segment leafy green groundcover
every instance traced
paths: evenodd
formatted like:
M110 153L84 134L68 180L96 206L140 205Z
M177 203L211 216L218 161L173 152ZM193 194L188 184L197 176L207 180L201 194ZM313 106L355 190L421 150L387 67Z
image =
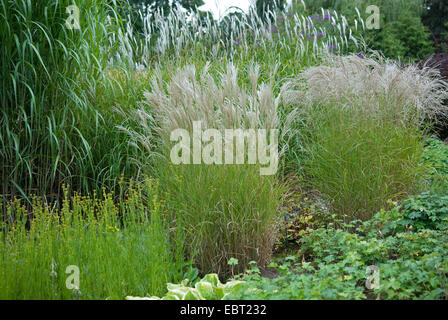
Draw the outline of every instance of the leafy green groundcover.
M270 264L278 270L279 276L273 279L262 278L256 269L241 277L246 280L239 292L230 298L243 299L438 299L447 298L448 246L448 235L446 231L423 229L415 233L410 224L404 232L400 231L403 222L409 215L406 210L402 211L397 207L389 212L380 212L372 219L355 227L355 223L344 225L340 228L333 226L310 231L309 235L301 239L300 255L288 257L281 262ZM367 268L373 264L379 269L379 288L372 290L366 289L366 281L371 275ZM302 262L297 262L298 257Z
M431 185L431 190L443 193L447 193L448 187L448 147L445 143L440 140L431 138L425 140L425 146L422 159L424 164L429 167L428 178Z
M445 228L427 229L434 226L431 222L415 216L415 208L405 203L389 211L381 211L367 222L355 221L349 224L333 223L326 227L307 231L307 235L299 240L301 246L298 254L273 261L269 266L276 273L274 278L263 277L259 269L255 264L243 274L239 275L224 285L219 282L216 275L208 275L197 283L185 279L180 285L168 284L168 294L161 299L333 299L448 299L447 277L448 273L448 232ZM366 286L366 281L373 275L369 270L372 265L378 267L378 279L374 284L379 286L370 290ZM437 202L448 206L446 197L441 196ZM441 218L439 222L448 225L446 218ZM427 210L427 204L422 202L422 209ZM418 227L412 228L411 221ZM133 300L139 297L126 297ZM145 299L156 299L156 296Z

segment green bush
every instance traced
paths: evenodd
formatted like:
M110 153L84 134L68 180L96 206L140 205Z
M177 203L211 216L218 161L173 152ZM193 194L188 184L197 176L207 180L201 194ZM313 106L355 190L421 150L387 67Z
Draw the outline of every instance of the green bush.
M448 229L448 196L439 194L432 194L429 192L425 192L417 196L413 196L406 200L402 201L400 208L402 217L396 222L396 227L401 226L400 230L405 231L405 230L418 232L424 229L437 230L441 230L443 231Z
M360 34L356 34L357 37L362 36L369 48L381 52L388 58L414 61L422 59L436 50L430 33L422 22L422 16L426 13L424 9L424 0L374 0L370 1L358 0L354 1L340 0L315 0L306 2L307 9L310 14L320 13L320 8L336 10L340 14L344 15L351 24L351 20L362 18L365 22L369 15L366 11L367 7L371 5L376 5L380 10L380 29L365 30L361 30ZM356 9L359 10L360 16L358 16Z
M368 30L366 33L366 43L372 49L381 51L387 57L395 59L417 61L423 59L436 51L430 34L422 23L420 17L411 12L402 12L399 17L395 20L385 23L380 30Z

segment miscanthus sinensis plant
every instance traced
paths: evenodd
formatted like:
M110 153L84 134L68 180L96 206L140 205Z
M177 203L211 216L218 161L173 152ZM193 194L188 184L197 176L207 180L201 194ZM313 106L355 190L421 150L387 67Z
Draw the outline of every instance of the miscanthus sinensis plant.
M230 63L223 72L215 77L208 69L208 64L198 72L194 66L187 66L177 71L168 82L164 83L157 71L151 80L151 90L145 93L146 101L149 107L136 112L135 116L141 123L142 131L125 129L130 135L132 141L146 150L157 150L160 155L155 157L148 168L159 180L164 198L171 213L168 217L172 223L181 228L185 233L186 241L182 244L189 258L193 258L201 273L216 272L224 276L230 275L230 270L227 261L233 257L239 259L241 271L253 259L263 266L269 261L276 235L276 223L282 198L283 186L279 184L275 176L260 176L258 165L240 164L185 164L175 165L170 160L169 152L172 145L169 139L171 131L180 128L191 130L194 121L202 121L204 128L225 129L237 129L258 128L273 129L284 128L282 133L288 132L288 124L294 116L294 112L282 123L277 115L285 88L280 88L279 93L275 95L272 83L259 83L259 68L254 64L248 69L250 83L247 87L239 84L238 69ZM152 145L156 139L151 137L161 137L159 146Z
M421 182L425 168L421 163L423 144L422 137L425 132L424 119L444 118L448 112L442 103L447 96L447 85L437 75L435 70L425 68L420 70L414 66L401 66L395 62L385 61L381 59L351 55L343 57L330 57L327 64L310 68L299 76L300 88L289 92L288 97L297 103L305 124L300 132L303 174L309 187L319 190L325 196L335 212L354 218L366 219L383 207L387 207L391 200L397 200L419 191L422 186Z

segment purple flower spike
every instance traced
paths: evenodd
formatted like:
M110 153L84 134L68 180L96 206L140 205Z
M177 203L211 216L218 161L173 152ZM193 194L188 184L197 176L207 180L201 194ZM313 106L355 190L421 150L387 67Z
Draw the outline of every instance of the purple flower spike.
M364 58L366 56L362 53L358 53L357 56L361 58Z
M330 50L334 50L337 48L333 45L330 45L329 49L330 47Z
M330 20L331 17L330 14L325 14L324 17L325 20Z
M235 41L232 43L236 46L237 46L241 43L239 41Z

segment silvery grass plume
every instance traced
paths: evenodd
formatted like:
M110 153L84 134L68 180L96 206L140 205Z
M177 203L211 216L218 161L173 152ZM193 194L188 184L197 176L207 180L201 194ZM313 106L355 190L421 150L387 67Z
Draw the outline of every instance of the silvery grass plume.
M271 52L273 47L292 53L295 59L300 59L308 55L315 56L330 51L339 52L345 48L352 42L358 46L357 34L359 21L364 26L361 16L353 21L353 31L346 18L336 12L322 9L322 15L319 19L328 23L325 27L319 24L314 16L310 17L305 15L280 13L269 11L264 19L258 16L255 8L251 7L247 14L228 16L219 21L214 21L209 15L201 16L198 10L187 14L180 6L174 6L166 15L160 10L140 13L143 20L143 40L135 36L129 23L125 32L110 40L111 47L118 45L116 60L136 59L142 61L132 61L132 64L139 62L147 65L153 58L160 59L168 57L176 59L186 50L194 51L199 48L216 57L220 52L231 57L238 55L248 56L253 53L254 48L263 50L267 53Z
M385 60L375 52L369 57L363 55L333 56L328 56L326 65L315 66L308 69L300 75L299 81L306 83L307 90L299 90L294 93L289 91L289 97L321 102L338 102L345 107L350 108L362 106L364 108L373 112L385 107L389 111L402 116L401 120L442 119L448 115L448 111L443 103L448 97L448 83L442 80L438 70L426 67L419 69L414 63L403 67L398 62Z
M233 64L229 63L224 72L220 73L217 81L209 71L209 62L202 70L197 70L194 66L188 65L178 70L167 83L163 83L160 70L156 70L151 80L151 90L144 93L149 110L143 108L135 111L135 119L142 125L143 133L137 133L121 127L125 131L147 150L151 150L153 141L152 129L156 131L164 143L168 142L171 131L181 128L192 131L194 121L201 121L204 129L211 128L220 130L227 129L279 129L281 133L279 142L284 139L286 135L291 136L291 124L295 116L295 112L290 113L285 120L280 121L278 113L279 106L283 101L284 92L288 89L287 85L281 87L278 94L274 95L273 80L268 83L259 83L259 66L252 64L249 68L250 87L246 88L238 84L238 70ZM284 152L287 144L285 143L279 154ZM275 68L270 78L274 80Z

